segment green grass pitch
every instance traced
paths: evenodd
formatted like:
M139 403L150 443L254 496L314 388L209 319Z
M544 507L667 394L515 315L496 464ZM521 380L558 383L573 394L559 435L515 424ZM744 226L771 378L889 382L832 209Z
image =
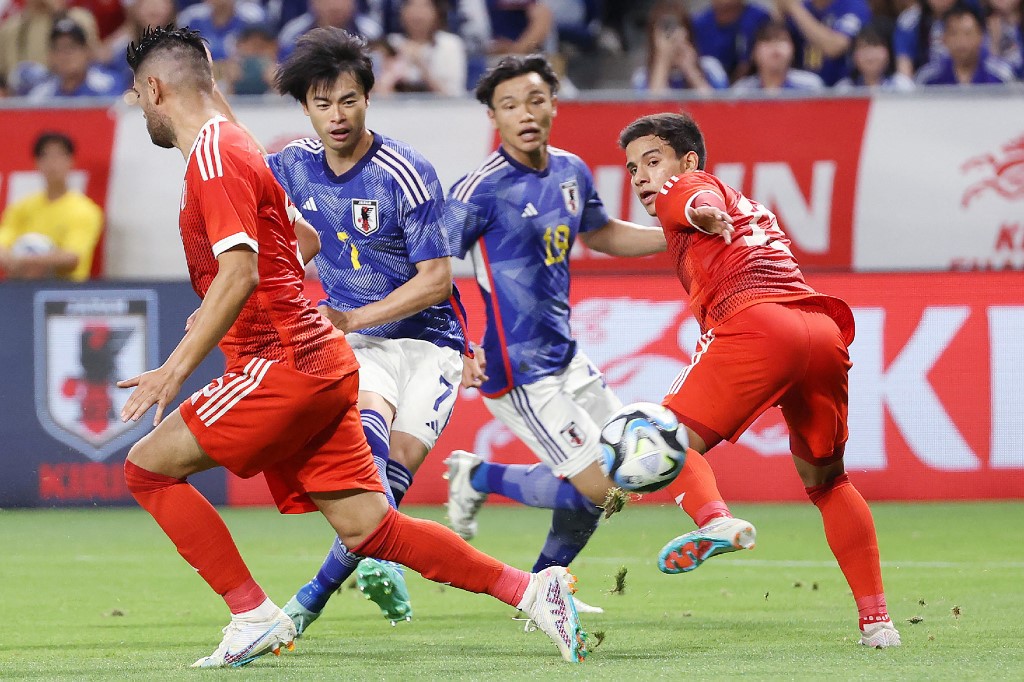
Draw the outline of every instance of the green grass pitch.
M226 608L176 553L152 520L141 509L0 511L0 598L6 623L0 638L0 679L265 679L271 680L480 679L747 679L868 680L1024 679L1024 504L874 504L890 610L904 641L900 649L870 650L856 645L856 613L848 588L824 541L819 515L812 505L735 505L734 512L758 525L757 549L713 559L690 575L666 576L652 562L664 540L691 527L675 508L635 506L605 522L575 565L583 600L606 607L606 614L584 618L587 631L605 635L582 666L565 665L543 633L524 633L509 608L488 597L467 594L408 575L415 611L413 622L391 627L355 589L343 588L292 653L263 657L241 670L190 671L188 664L213 650L228 619ZM315 571L330 542L328 527L320 516L283 517L268 509L224 511L225 517L257 580L280 605ZM547 529L548 512L492 505L482 511L476 546L519 567L530 567ZM441 508L412 507L409 514L441 520ZM627 568L624 594L611 594L619 567Z

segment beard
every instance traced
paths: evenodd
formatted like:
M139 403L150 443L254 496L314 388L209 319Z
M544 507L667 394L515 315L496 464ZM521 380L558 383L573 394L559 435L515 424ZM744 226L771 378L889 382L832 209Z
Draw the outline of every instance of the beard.
M169 149L175 147L176 138L168 117L149 111L146 115L146 126L152 142L156 146Z

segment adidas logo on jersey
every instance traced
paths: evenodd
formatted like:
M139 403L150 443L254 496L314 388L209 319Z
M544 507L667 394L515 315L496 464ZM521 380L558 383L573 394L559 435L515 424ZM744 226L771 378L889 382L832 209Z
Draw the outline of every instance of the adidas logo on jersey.
M318 211L314 198L310 197L307 201L302 204L301 209L308 211Z
M538 211L530 201L529 201L521 215L524 218L531 217L539 215Z

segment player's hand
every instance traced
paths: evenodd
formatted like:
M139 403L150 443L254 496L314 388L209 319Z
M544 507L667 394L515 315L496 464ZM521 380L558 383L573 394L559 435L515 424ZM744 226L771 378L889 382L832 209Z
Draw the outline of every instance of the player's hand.
M463 356L463 368L461 386L465 388L479 388L488 377L485 373L486 362L483 350L474 345L474 357Z
M325 305L321 305L316 309L333 324L333 326L345 333L350 332L350 317L348 312L336 310Z
M119 388L136 387L122 409L120 414L122 421L137 421L154 405L158 406L153 421L154 426L159 424L167 407L180 391L182 381L176 378L168 368L163 366L131 378L117 382Z
M196 316L199 311L198 307L194 312L190 314L186 320L184 329L186 333L190 330L194 323Z
M701 206L690 209L689 220L695 226L708 233L722 236L727 244L731 244L734 232L733 220L727 213L713 206Z

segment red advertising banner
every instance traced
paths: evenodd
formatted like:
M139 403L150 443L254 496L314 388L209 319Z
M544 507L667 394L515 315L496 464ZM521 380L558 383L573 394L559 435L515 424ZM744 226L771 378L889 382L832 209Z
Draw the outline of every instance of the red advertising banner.
M107 199L117 113L107 109L0 109L0 130L4 131L3 152L0 156L0 209L22 197L30 189L41 189L33 155L33 145L42 132L59 132L68 136L75 144L75 160L72 183L80 183L85 194L105 210ZM97 248L93 266L93 274L102 273L103 236Z
M810 278L815 288L847 299L857 316L858 334L851 348L850 431L845 465L864 496L876 500L1024 498L1024 390L1024 298L1017 275L1008 273L953 273L949 274L866 274L820 275ZM587 276L576 278L573 290L573 325L582 349L599 365L623 402L660 399L676 374L687 364L700 331L689 313L680 286L671 276ZM780 501L805 499L803 489L790 461L787 430L778 410L773 409L760 418L736 444L720 444L708 456L728 501ZM492 418L476 391L463 391L452 420L406 498L409 503L441 503L447 497L441 461L451 449L469 449L503 462L531 463L537 460L504 426ZM239 504L270 501L261 481L245 484L229 483L229 500ZM482 305L471 280L460 283L474 339L481 335ZM666 501L667 492L644 496L643 501Z
M682 108L678 102L597 103L560 103L552 135L552 144L578 154L593 170L599 191L612 216L646 223L646 215L631 193L622 150L617 145L619 132L637 117L652 113L684 110L694 116L706 138L708 170L738 190L772 210L792 242L795 255L806 270L851 270L853 215L861 151L870 99L828 100L753 102L689 102ZM575 271L672 271L666 255L640 261L611 258L590 252L578 243L574 261Z

